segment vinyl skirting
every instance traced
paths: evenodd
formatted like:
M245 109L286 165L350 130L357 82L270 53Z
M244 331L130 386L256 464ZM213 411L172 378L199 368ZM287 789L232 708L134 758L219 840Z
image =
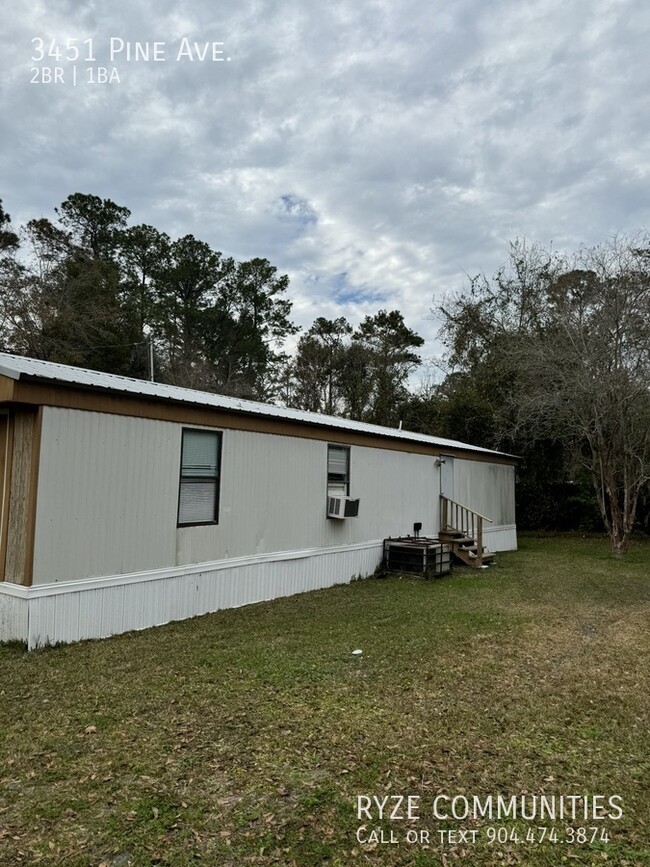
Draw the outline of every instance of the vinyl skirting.
M26 643L29 650L49 645L101 638L185 619L228 608L232 608L349 582L353 577L371 575L382 560L383 539L335 547L280 552L135 573L24 587L6 582L0 583L0 642L17 641ZM516 549L516 526L485 527L484 544L492 551Z
M0 584L0 641L25 641L29 650L49 645L101 638L227 609L349 582L353 577L370 575L380 563L383 551L382 539L333 548L283 552L197 564L145 572L26 587L4 582Z

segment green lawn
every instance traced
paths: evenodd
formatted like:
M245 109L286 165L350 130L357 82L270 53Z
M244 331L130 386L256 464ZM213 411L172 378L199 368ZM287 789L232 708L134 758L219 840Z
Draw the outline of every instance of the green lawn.
M427 582L408 578L369 580L111 639L26 654L16 646L0 647L0 865L237 865L449 865L462 861L471 865L650 864L650 543L635 543L624 563L613 560L603 539L522 539L520 552L499 555L497 567L480 574L458 569L452 577ZM619 795L623 800L623 818L599 822L611 835L607 843L488 842L489 821L435 821L431 807L435 795L495 796L500 793ZM356 814L356 795L419 795L421 821L360 821ZM395 832L398 843L361 844L354 836L361 825ZM439 843L439 829L478 830L477 842ZM429 830L432 845L410 845L402 840L409 828ZM501 822L524 837L538 822Z

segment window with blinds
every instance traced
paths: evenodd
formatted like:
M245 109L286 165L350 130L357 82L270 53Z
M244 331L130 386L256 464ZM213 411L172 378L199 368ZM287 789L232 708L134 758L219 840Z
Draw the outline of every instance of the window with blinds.
M182 433L181 461L178 518L178 526L184 526L217 523L218 519L221 442L221 433L211 431L184 429Z
M327 469L328 475L328 495L333 496L348 496L350 484L350 448L346 446L328 445L328 465Z

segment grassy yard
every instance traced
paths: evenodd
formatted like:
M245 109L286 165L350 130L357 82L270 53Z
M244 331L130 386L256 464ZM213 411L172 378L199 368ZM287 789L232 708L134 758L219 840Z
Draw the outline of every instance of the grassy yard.
M0 647L0 865L137 865L401 865L554 865L650 865L650 544L636 543L624 563L613 561L602 539L522 539L519 552L499 555L497 567L481 575L458 569L452 577L428 582L406 578L370 580L111 639L29 654L17 647ZM522 840L539 822L437 821L431 814L435 795L495 796L499 793L621 795L623 818L601 822L610 834L608 843L533 842ZM356 816L356 795L419 795L421 821L362 821ZM362 839L375 827L394 834L400 843L359 843L354 835L363 824ZM439 842L439 829L479 830L476 841ZM517 830L520 842L489 843L486 831L500 825ZM403 840L409 828L429 830L431 845L409 844ZM556 822L561 839L567 823Z

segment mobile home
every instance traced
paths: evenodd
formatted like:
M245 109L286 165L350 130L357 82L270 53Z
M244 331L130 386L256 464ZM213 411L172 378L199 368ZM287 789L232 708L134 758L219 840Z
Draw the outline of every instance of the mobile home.
M384 537L410 534L417 523L425 535L436 536L453 515L484 516L483 541L491 551L515 549L514 457L459 442L0 353L0 641L23 640L30 649L48 644L97 638L344 582L373 572L381 560Z

